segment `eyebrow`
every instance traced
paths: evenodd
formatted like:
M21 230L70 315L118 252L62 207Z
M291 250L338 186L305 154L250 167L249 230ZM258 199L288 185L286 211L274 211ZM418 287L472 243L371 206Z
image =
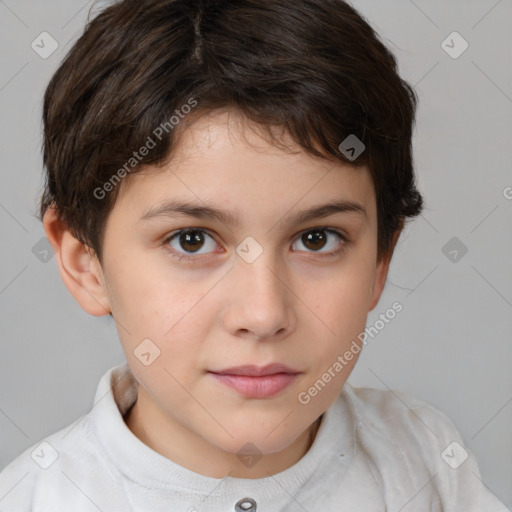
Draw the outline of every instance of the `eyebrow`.
M150 208L143 212L139 220L144 221L159 217L174 217L181 214L203 220L209 220L214 219L231 226L239 226L239 217L232 212L206 205L202 205L176 200L172 200ZM313 220L341 213L353 213L367 217L367 211L362 205L356 202L344 200L340 200L314 206L290 216L286 216L283 220L292 223L300 224Z

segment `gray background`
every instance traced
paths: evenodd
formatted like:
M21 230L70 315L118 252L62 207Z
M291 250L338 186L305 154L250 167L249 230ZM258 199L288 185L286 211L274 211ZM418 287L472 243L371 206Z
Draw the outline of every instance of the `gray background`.
M368 319L369 326L395 301L403 303L403 311L368 343L350 380L355 385L404 390L436 406L452 419L479 461L484 482L502 501L512 508L512 257L512 196L511 148L512 124L512 3L508 0L447 1L443 0L353 0L353 4L369 20L397 56L402 76L416 87L420 101L414 144L419 186L427 202L424 214L408 225L392 262L388 284L377 308ZM82 31L91 2L80 0L0 0L0 113L1 174L0 213L2 240L0 284L0 391L0 470L24 449L74 421L90 409L98 380L108 368L125 361L110 317L91 317L78 306L62 282L53 256L44 261L44 230L34 215L42 183L41 142L41 105L44 89L66 51ZM60 46L47 60L35 53L30 44L44 31L48 31ZM469 48L456 59L448 55L440 44L455 30L469 43ZM461 49L460 41L447 39L455 52ZM459 247L443 246L455 236ZM462 257L461 243L468 249Z

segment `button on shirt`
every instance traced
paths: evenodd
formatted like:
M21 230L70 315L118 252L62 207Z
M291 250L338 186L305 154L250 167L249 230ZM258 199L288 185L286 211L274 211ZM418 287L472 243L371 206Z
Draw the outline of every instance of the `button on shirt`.
M127 512L131 511L172 512L377 512L381 511L422 512L508 512L507 508L482 484L474 456L465 446L452 422L442 413L431 406L407 394L368 388L356 388L347 383L334 403L324 414L313 443L307 453L296 463L284 471L262 479L214 478L201 475L182 467L151 449L136 437L125 424L123 417L136 400L138 385L126 362L109 370L100 380L92 409L72 424L28 448L0 473L0 511L5 512Z

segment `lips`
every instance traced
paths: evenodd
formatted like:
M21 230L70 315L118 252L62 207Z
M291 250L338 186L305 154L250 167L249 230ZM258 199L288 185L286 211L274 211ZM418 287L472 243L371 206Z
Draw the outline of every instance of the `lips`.
M212 373L223 375L236 375L258 377L282 373L289 374L298 374L300 372L280 363L274 363L261 367L249 365L234 367L217 371L212 371Z
M279 363L275 363L262 367L252 365L240 366L213 372L209 372L216 380L225 386L234 390L238 393L247 398L268 398L276 395L290 385L301 372Z

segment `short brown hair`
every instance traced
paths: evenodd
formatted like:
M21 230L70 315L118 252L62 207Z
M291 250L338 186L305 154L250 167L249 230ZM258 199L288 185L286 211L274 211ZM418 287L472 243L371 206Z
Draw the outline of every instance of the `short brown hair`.
M51 205L79 241L91 247L102 262L102 235L108 214L114 206L120 187L108 187L110 193L98 199L96 191L133 157L133 152L147 143L157 126L169 126L169 119L193 98L200 106L169 130L130 172L138 172L147 164L160 165L171 155L180 135L194 118L212 110L232 107L271 132L271 127L283 127L295 142L311 154L353 165L369 165L377 199L379 258L389 251L394 233L407 218L420 214L423 200L415 185L411 141L417 101L413 88L398 75L396 60L367 22L353 7L341 0L121 0L105 8L85 26L83 35L78 39L50 81L45 94L43 107L45 184L39 210L40 219ZM349 135L355 135L365 146L363 153L353 161L337 148Z

